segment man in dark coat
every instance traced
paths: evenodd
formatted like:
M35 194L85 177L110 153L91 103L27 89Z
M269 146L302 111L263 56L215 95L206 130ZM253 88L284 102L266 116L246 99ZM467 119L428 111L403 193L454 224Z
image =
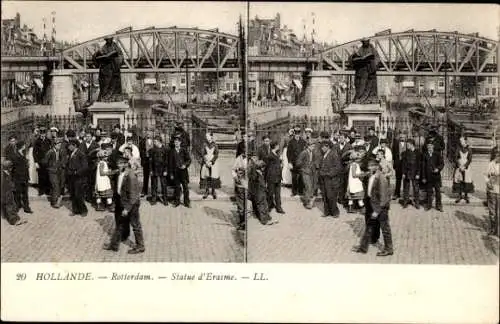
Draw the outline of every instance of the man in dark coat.
M67 170L70 182L70 194L72 205L72 211L71 216L80 215L83 217L87 216L88 211L84 201L85 191L85 183L88 172L88 161L87 157L80 149L80 143L75 140L71 140L68 147L71 153L69 158Z
M85 188L85 197L88 202L94 202L93 198L95 193L95 185L97 166L97 153L100 148L90 132L86 132L84 141L79 145L79 150L86 158L88 167L86 175L84 184Z
M272 225L276 223L269 214L269 208L267 198L267 188L264 176L266 166L264 161L253 158L253 162L249 163L248 173L249 199L252 204L252 208L256 217L262 225ZM252 155L255 153L251 153Z
M61 147L62 147L62 138L54 138L54 146L47 153L44 159L44 164L46 165L51 185L51 190L50 203L53 208L61 208L60 199L63 191L63 187L66 167L67 161L65 160L67 156L63 154Z
M297 168L300 169L301 175L303 182L304 186L303 205L308 209L312 209L314 198L313 200L314 189L316 181L315 177L316 175L314 161L314 156L313 152L316 142L310 139L306 148L299 155L297 159L296 164Z
M323 154L322 147L322 141L330 140L329 139L329 133L324 131L319 134L319 139L318 137L315 146L313 150L313 159L314 171L315 181L314 196L318 196L318 191L320 188L320 183L319 170L324 153Z
M25 156L25 150L26 146L23 140L16 143L16 150L15 155L11 156L12 160L12 176L15 186L15 198L17 205L18 209L23 208L25 213L33 213L31 209L29 204L28 193L29 171L29 166L27 158Z
M296 166L296 162L299 155L305 148L306 144L305 140L301 136L301 131L299 126L294 129L294 136L288 144L287 149L287 157L288 163L292 166L291 170L292 178L292 197L298 194L301 195L303 194L303 186L300 171Z
M1 206L1 211L2 215L7 221L11 225L21 225L27 222L25 220L21 219L18 214L18 207L14 195L15 189L15 185L12 179L12 163L9 159L2 162L2 166L1 193L1 198L0 202Z
M123 228L132 226L136 243L134 247L127 252L130 254L136 254L145 252L144 239L139 213L140 205L140 191L139 184L136 173L132 169L130 165L130 161L121 155L118 160L118 164L120 171L117 187L118 195L118 201L117 203L120 207L120 217L128 219L128 221L121 221L117 222L109 244L105 244L103 248L106 250L118 251L120 242L123 237L123 233L127 231Z
M407 131L400 131L398 135L394 138L392 148L393 160L393 164L396 176L395 188L394 195L393 199L397 199L401 197L402 172L402 160L403 154L407 148Z
M271 150L267 156L265 162L266 162L265 169L265 178L267 181L267 190L268 206L269 210L275 207L277 212L284 215L284 210L282 209L281 198L281 192L282 170L281 159L278 152L279 150L279 142L273 141L269 146Z
M190 207L189 190L188 183L189 185L189 178L188 169L191 163L191 158L186 148L182 147L182 135L177 135L174 139L174 146L169 150L168 169L168 173L170 180L174 183L175 187L175 197L174 208L180 205L181 186L183 194L184 204L188 208Z
M368 151L371 152L379 145L379 139L377 136L373 127L370 127L368 130L368 134L366 140L369 144L369 148Z
M333 143L328 140L322 143L322 149L324 153L320 166L319 173L321 184L321 189L324 205L324 212L323 217L332 217L337 218L340 212L337 205L338 195L340 191L340 183L336 180L342 176L342 166L340 156L339 158L338 153L333 147Z
M234 133L238 136L234 136L236 137L237 144L236 153L236 158L245 152L245 138L246 136L244 131L242 129L241 131L237 131Z
M403 208L406 208L409 202L409 198L410 184L413 191L413 203L416 209L419 209L420 199L420 191L419 186L421 170L421 158L420 154L415 147L415 143L413 139L407 139L407 150L403 153L402 162L403 194Z
M434 194L436 198L436 209L443 212L441 197L441 172L444 167L444 162L441 153L434 150L434 143L432 142L427 143L427 148L422 160L422 183L425 185L427 193L425 210L429 210L432 206L433 196Z
M151 204L156 204L158 197L158 182L160 182L162 194L161 200L165 206L168 205L167 186L168 162L168 149L163 143L161 136L156 136L154 140L154 147L150 150L151 158L151 181L152 193Z
M46 135L47 135L46 128L42 127L40 129L40 136L35 142L33 146L33 155L38 174L38 184L39 196L44 195L49 195L50 191L50 183L48 173L46 167L43 162L43 160L46 154L51 148L52 145L51 140L48 139Z
M149 182L151 174L151 151L154 146L153 132L150 130L146 130L145 136L140 139L139 144L139 150L141 158L141 163L143 170L143 184L141 196L147 196L149 189Z
M118 149L122 144L126 143L125 142L125 137L123 133L121 132L121 128L119 124L118 124L116 125L115 125L112 133L111 136L116 138L116 145Z

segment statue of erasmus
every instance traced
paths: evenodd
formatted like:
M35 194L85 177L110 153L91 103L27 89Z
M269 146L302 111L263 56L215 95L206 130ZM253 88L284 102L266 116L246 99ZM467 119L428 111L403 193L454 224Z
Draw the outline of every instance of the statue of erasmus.
M363 104L378 103L376 71L380 60L377 52L374 46L370 43L368 39L362 39L362 45L350 58L351 63L355 71L355 92L354 103Z
M122 100L122 91L120 71L121 64L123 63L123 55L121 50L117 44L113 41L113 37L106 37L104 46L94 54L93 58L99 68L99 85L100 89L97 101L103 101L107 102L120 101Z

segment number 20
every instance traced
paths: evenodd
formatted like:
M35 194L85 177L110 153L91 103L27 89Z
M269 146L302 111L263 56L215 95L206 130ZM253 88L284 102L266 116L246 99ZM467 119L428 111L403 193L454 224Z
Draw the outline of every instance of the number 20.
M17 273L16 276L16 280L18 280L22 281L26 279L26 274L24 273Z

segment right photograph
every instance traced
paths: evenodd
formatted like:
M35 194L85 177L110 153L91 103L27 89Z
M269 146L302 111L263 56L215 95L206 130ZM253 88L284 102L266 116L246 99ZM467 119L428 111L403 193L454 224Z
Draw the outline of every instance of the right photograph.
M496 7L482 4L385 4L293 3L250 3L248 15L247 50L248 75L247 146L248 163L247 262L438 264L465 265L498 265L500 162L498 134L499 130L499 47L500 30Z

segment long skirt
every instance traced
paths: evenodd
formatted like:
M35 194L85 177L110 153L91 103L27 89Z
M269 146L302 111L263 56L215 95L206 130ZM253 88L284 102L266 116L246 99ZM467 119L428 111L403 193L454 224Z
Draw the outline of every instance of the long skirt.
M212 188L217 189L221 188L221 183L219 173L218 163L217 161L211 166L213 167L209 167L205 164L203 164L200 173L200 188L203 189L210 189Z
M474 192L474 185L471 179L470 172L469 168L468 170L467 168L464 172L460 171L457 167L454 174L454 179L453 183L452 188L453 193L470 193Z

